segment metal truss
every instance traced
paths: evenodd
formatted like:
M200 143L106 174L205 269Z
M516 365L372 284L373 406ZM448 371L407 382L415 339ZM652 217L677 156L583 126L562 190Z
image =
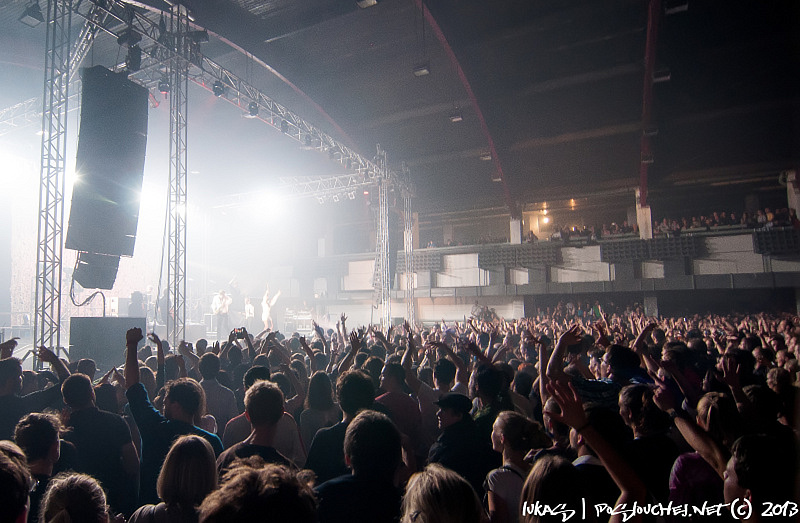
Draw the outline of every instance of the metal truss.
M47 5L47 31L45 53L45 73L43 91L41 161L38 226L34 328L34 346L47 346L56 351L60 350L61 283L62 275L63 233L67 116L69 91L69 73L71 49L70 35L71 11L69 4L61 0L48 0ZM38 368L39 363L34 353L33 367Z
M390 188L387 179L380 179L378 183L378 212L375 271L376 275L374 279L375 293L377 297L376 304L380 306L381 314L381 327L388 328L391 324L391 290L392 284L389 263L390 255L389 232L389 205L388 192ZM378 144L376 157L380 172L388 172L385 152Z
M413 243L413 222L412 195L410 191L404 190L402 195L403 201L403 241L405 265L404 271L405 283L406 319L413 326L415 321L414 282Z
M182 5L174 5L169 18L169 38L164 40L174 45L174 56L166 56L168 65L170 113L170 167L168 243L168 274L167 281L169 301L172 317L167 313L167 328L171 343L175 346L185 338L186 304L186 245L187 231L186 227L187 203L187 122L188 100L188 76L187 65L180 57L185 56L189 46L189 24L188 13Z

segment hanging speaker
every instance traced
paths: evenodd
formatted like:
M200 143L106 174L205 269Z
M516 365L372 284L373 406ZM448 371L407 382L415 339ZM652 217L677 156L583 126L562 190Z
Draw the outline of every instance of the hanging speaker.
M124 73L114 73L103 67L98 66L81 70L82 84L81 112L76 165L76 181L74 185L65 245L67 249L113 256L133 256L137 228L147 135L148 103L148 90L130 81Z
M73 279L85 289L112 289L117 275L120 260L120 256L112 256L92 253L80 252L78 258L75 270L73 274Z

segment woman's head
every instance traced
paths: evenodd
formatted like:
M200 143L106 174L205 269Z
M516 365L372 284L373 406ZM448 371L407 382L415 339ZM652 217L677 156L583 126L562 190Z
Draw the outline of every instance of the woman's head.
M493 450L501 452L506 448L510 450L525 453L534 448L541 448L549 446L551 442L540 425L513 411L503 411L496 418L491 436Z
M581 507L582 499L587 493L583 486L580 474L570 461L560 455L549 455L536 460L523 486L521 502L533 503L537 501L543 505L554 506L562 504L566 507ZM540 516L535 513L530 514L524 511L519 521L523 523L563 522L561 514Z
M309 382L308 391L305 407L318 410L327 410L333 407L332 386L329 376L323 371L316 371L312 376Z
M647 435L662 432L668 430L670 423L668 415L656 406L654 400L654 389L651 385L639 384L625 386L620 392L619 401L620 413L627 424L639 435Z
M485 520L480 500L474 490L466 480L456 473L437 464L430 464L423 471L412 476L407 486L403 502L403 512L401 523L479 523Z
M83 474L70 473L58 475L51 480L42 500L40 510L39 521L46 523L68 523L72 522L93 523L104 523L108 521L106 498L102 488L96 480L90 476Z
M206 496L217 487L218 477L215 456L210 444L203 438L198 436L182 436L175 441L167 454L157 481L157 491L160 498L168 505L176 505L185 508L191 508L200 504Z
M701 397L697 405L697 422L716 442L730 449L733 443L741 434L741 419L733 399L728 395L717 392L710 392Z

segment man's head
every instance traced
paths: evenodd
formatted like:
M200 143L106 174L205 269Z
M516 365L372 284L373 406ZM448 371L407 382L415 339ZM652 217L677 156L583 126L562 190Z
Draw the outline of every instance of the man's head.
M271 382L267 381L258 381L247 389L244 400L246 417L255 428L266 427L272 427L276 425L283 415L284 411L284 397L278 386Z
M735 440L731 450L732 454L728 462L724 476L724 497L726 503L732 503L735 499L747 498L754 507L759 507L765 502L781 502L792 498L794 479L795 452L791 439L782 440L778 438L762 435L748 435Z
M22 382L23 372L20 360L12 357L0 360L0 396L6 395L17 394L22 390Z
M165 387L164 416L168 419L176 419L184 421L198 423L199 419L205 412L205 395L201 386L194 380L190 378L181 378L168 382Z
M405 383L405 369L398 363L388 363L382 368L380 379L380 387L387 392L401 392Z
M270 380L271 375L268 367L261 365L254 365L244 373L243 382L245 390L249 389L255 382L262 380Z
M0 521L14 523L23 523L27 520L29 495L32 479L22 450L9 441L3 441L0 447Z
M94 405L96 401L94 390L90 378L86 375L78 373L70 375L62 384L61 389L62 394L65 404L74 410L88 407Z
M467 396L456 393L447 393L434 403L439 406L437 416L440 428L445 429L462 420L468 417L472 407L472 402Z
M203 379L208 380L216 379L220 371L221 366L219 357L215 354L210 352L203 355L199 360L198 365L198 369Z
M54 464L59 459L60 453L59 439L60 431L60 423L56 415L41 413L31 413L22 418L15 428L14 440L25 453L28 462L32 464L39 461L47 460Z
M77 366L77 372L83 374L87 376L93 381L97 369L95 361L93 359L83 358L78 361Z
M449 390L454 382L456 374L456 368L454 363L448 359L440 358L435 364L433 372L434 380L437 388Z
M352 370L341 374L337 380L336 386L337 396L339 400L340 406L347 418L353 418L361 410L370 408L374 402L375 390L373 383L369 376L362 371Z
M366 410L357 415L348 426L344 441L344 448L345 460L352 469L354 475L362 477L391 481L395 472L401 461L401 437L399 431L387 416L378 412Z
M308 471L296 471L280 465L259 463L259 458L250 458L246 460L237 461L225 475L221 488L213 492L206 497L199 509L199 522L204 523L245 523L265 521L290 521L300 523L313 523L317 521L317 505L310 478L305 475Z

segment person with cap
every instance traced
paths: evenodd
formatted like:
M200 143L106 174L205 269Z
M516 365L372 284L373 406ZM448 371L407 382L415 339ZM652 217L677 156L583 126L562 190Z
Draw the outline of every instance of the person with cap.
M439 408L437 415L442 432L429 451L428 463L438 463L460 474L480 493L485 475L494 468L494 453L490 445L490 441L482 437L478 428L470 415L472 407L472 402L467 396L457 393L446 393L436 403Z

